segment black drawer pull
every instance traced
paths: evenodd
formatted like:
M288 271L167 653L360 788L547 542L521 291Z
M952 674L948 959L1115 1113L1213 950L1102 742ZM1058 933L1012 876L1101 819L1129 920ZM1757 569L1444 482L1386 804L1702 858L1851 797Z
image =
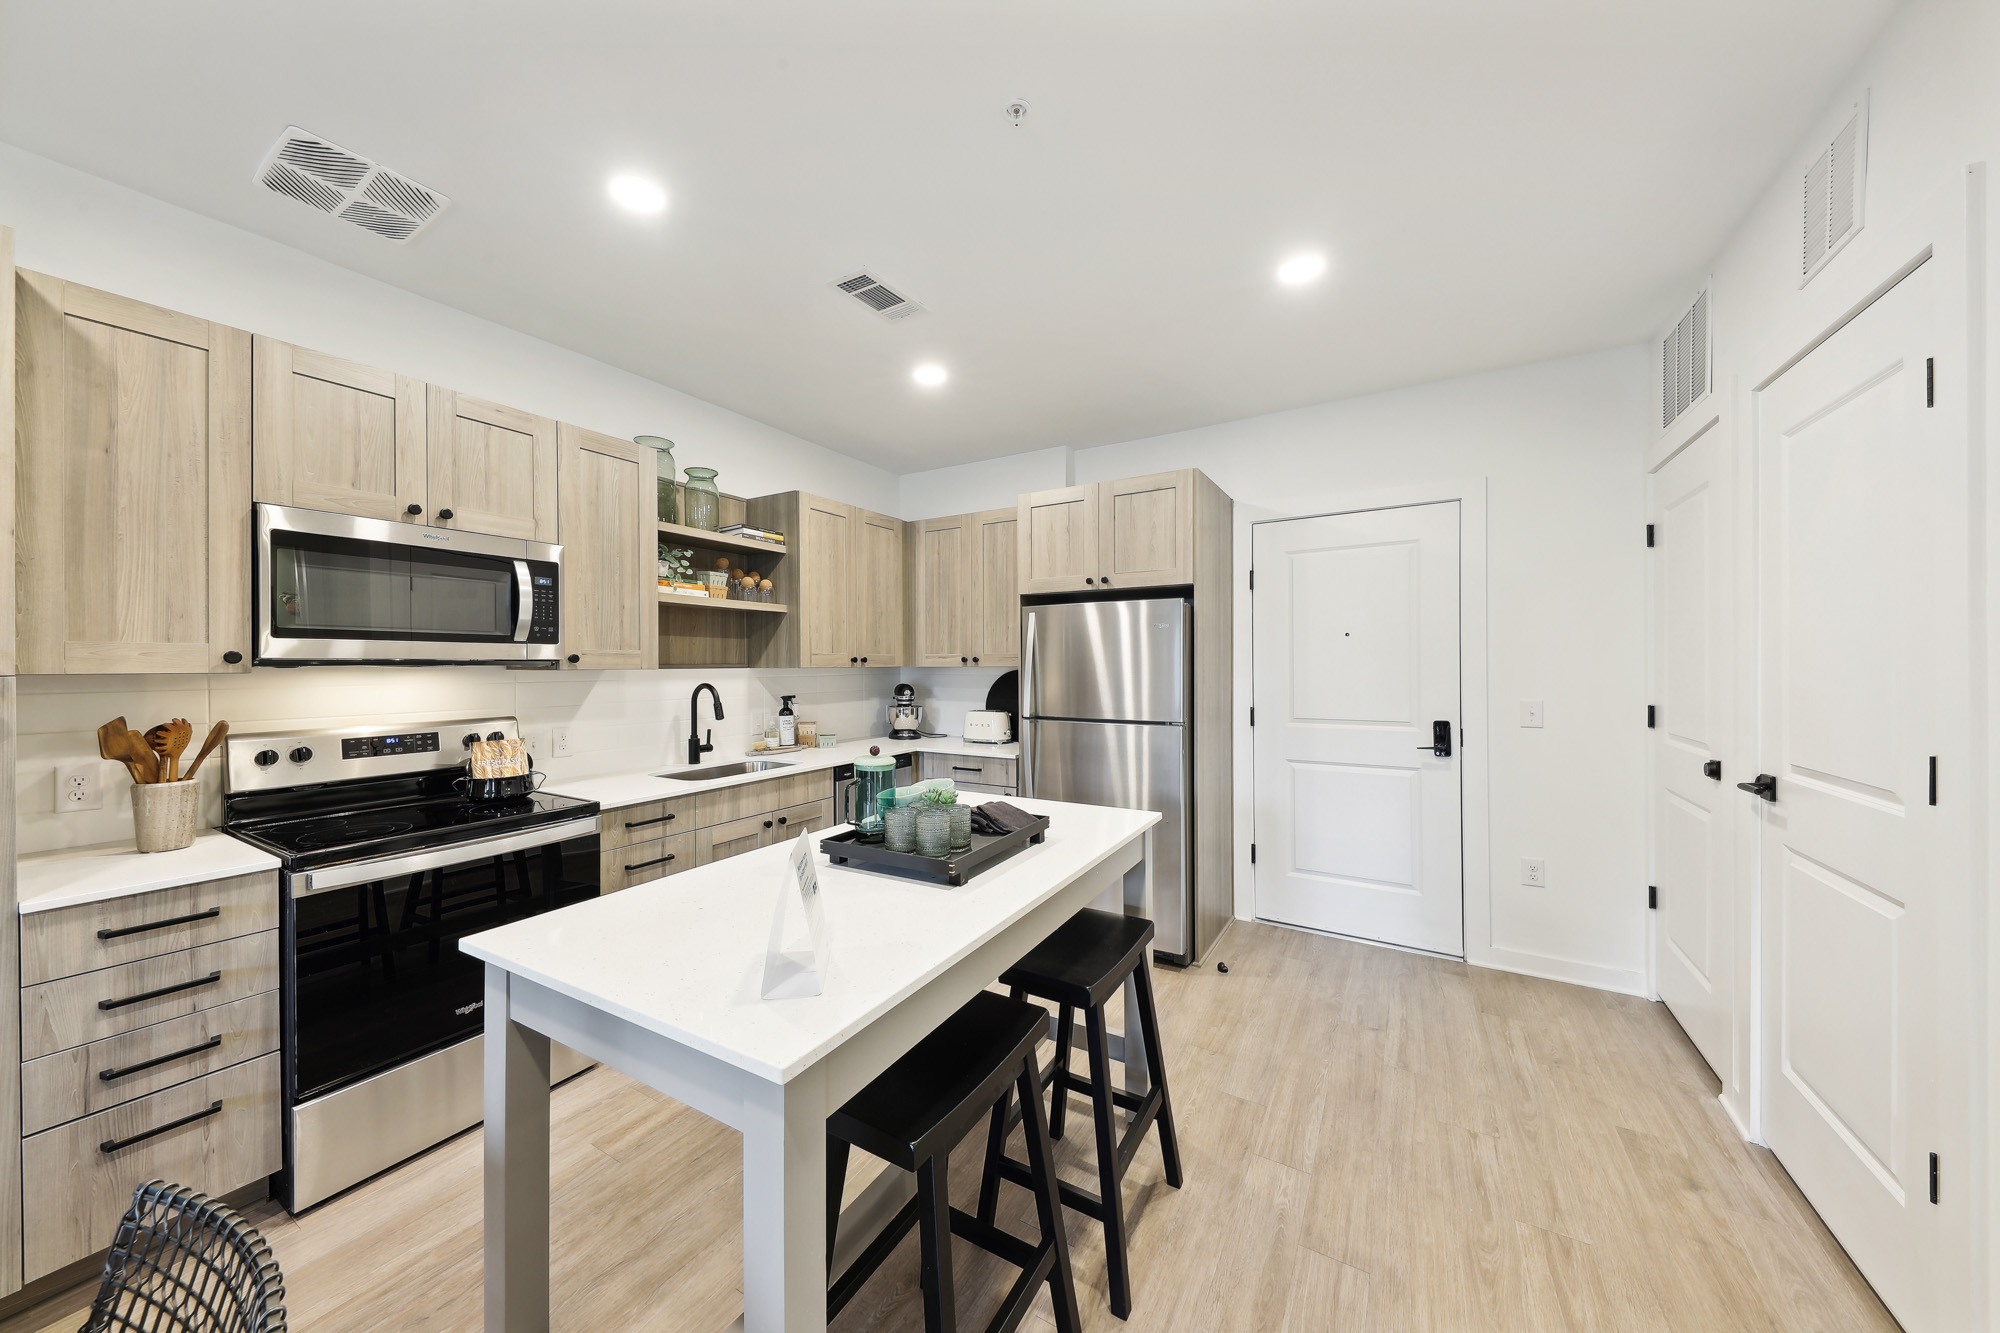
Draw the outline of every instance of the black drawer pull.
M788 822L788 818L783 816L779 816L776 821L778 825L786 825Z
M218 906L207 910L191 914L133 926L111 929L101 929L96 932L96 937L101 940L109 940L136 934L219 917L222 909Z
M964 772L983 773L983 766L966 766L952 765L952 771L957 772Z
M108 1082L180 1059L206 1052L220 1046L224 1039L219 1034L203 1043L127 1066L101 1070L98 1074L99 1079Z
M625 871L629 873L641 869L670 862L675 859L675 854L667 854L661 857L635 864L629 864L624 867Z
M152 999L218 982L222 976L221 970L217 970L204 977L178 983L123 998L102 1000L97 1003L100 1010L109 1011Z
M676 818L676 814L670 813L657 818L640 821L627 821L623 827L630 829L645 827L656 824L672 821Z
M100 1151L109 1154L219 1113L223 1108L223 1102L217 1099L207 1108L124 1139L107 1139L100 1143Z

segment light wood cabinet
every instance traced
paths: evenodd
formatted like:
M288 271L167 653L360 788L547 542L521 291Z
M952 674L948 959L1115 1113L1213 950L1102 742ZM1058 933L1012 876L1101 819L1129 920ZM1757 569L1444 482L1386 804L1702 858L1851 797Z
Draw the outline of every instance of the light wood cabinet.
M766 833L771 821L771 816L760 814L699 830L696 835L696 864L706 865L754 851L764 845Z
M17 629L20 671L26 674L97 673L219 673L250 669L251 338L242 331L49 277L22 271L17 282Z
M907 591L906 650L911 664L929 666L1017 666L1019 661L1018 511L1006 509L925 520L910 524L903 579Z
M600 819L600 839L603 850L615 850L635 843L651 841L690 830L695 827L695 797L688 796L638 804L603 812Z
M774 777L703 792L695 797L697 826L706 828L820 799L831 799L832 779L828 770Z
M652 449L565 424L558 427L560 540L564 548L562 665L578 669L643 669L658 665L655 462Z
M29 914L20 919L21 984L30 985L278 928L278 879L274 871L263 871Z
M268 931L22 988L22 1057L24 1061L278 988L279 970L277 931Z
M851 618L849 629L850 647L858 653L862 665L899 665L902 659L904 589L902 580L904 525L901 520L857 508L853 512L856 563L848 606Z
M786 532L789 549L772 574L777 601L789 608L788 614L752 618L749 664L763 668L895 665L903 659L903 521L837 501L795 492L754 498L746 504L749 523Z
M428 390L428 488L431 524L448 528L551 543L559 540L557 424L549 419L433 385Z
M1195 579L1195 472L1189 469L1023 495L1018 503L1020 590L1022 594L1190 585Z
M254 496L261 502L412 524L428 522L426 386L417 379L337 358L260 335L254 339Z
M608 894L684 871L696 864L696 833L692 830L679 834L602 850L600 854L600 894Z

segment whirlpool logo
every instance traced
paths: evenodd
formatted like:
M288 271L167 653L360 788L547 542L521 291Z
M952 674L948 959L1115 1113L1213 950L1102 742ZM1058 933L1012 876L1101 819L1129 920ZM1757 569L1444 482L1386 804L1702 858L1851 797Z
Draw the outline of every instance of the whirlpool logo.
M423 539L438 542L444 542L448 543L452 540L449 535L433 533L428 531L419 534Z
M483 1008L483 1000L455 1009L454 1013L459 1016L464 1016Z

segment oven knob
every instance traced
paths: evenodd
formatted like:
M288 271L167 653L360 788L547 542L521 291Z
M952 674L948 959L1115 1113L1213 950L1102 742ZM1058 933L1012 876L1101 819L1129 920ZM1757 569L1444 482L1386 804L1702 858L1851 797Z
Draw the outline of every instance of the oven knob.
M486 738L488 741L497 742L505 739L504 731L496 730L489 733Z
M467 749L482 738L477 732L466 733L462 738L462 746Z
M292 762L302 764L311 761L314 752L308 747L300 746L292 750L289 756Z
M268 749L259 752L254 757L254 762L260 767L268 767L277 763L280 757L277 751Z

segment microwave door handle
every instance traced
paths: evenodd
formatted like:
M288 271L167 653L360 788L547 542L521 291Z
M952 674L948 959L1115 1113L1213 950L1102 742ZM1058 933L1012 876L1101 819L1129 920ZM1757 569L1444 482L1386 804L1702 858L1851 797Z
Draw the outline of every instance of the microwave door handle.
M525 560L517 559L513 561L517 583L517 598L518 612L513 641L519 643L527 643L530 632L533 603L533 589L529 565Z

